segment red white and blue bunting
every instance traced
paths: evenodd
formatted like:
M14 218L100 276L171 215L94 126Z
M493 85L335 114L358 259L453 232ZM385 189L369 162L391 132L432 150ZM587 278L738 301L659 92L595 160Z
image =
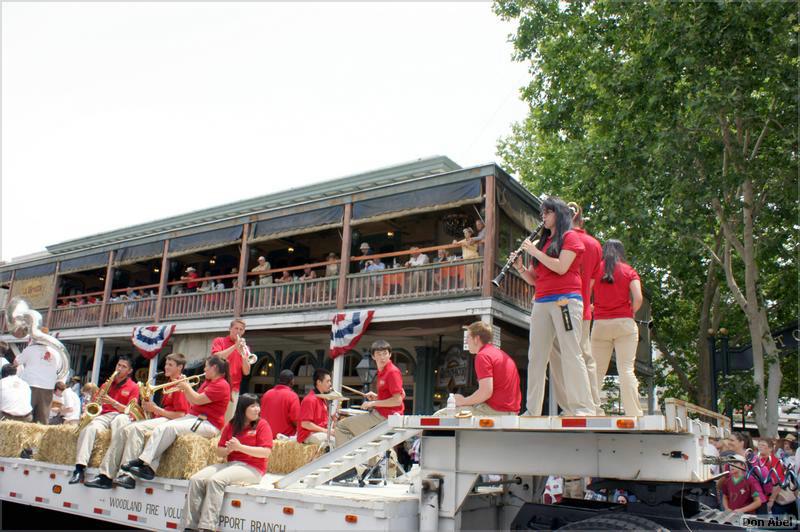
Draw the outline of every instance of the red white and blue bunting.
M336 314L333 319L331 332L330 353L331 358L335 358L347 352L355 347L359 341L361 337L366 331L374 315L374 310L368 310L366 311L355 311Z
M170 338L176 327L175 323L171 325L155 325L134 327L131 337L132 344L146 359L151 359L159 354Z

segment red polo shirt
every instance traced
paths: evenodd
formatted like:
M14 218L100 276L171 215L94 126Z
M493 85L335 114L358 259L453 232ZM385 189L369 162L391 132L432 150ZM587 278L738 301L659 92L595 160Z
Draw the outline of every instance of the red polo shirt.
M574 230L580 238L583 243L585 248L581 262L581 280L582 288L581 292L584 304L583 311L583 319L588 321L592 319L591 302L591 293L590 288L591 280L597 276L602 258L602 246L598 241L584 230L579 228L574 228Z
M322 399L317 397L313 389L309 394L305 396L300 405L299 422L297 426L297 441L303 444L312 432L302 427L302 421L309 421L323 428L327 428L328 412L326 402Z
M605 263L601 262L599 270L595 278L594 293L594 319L634 318L630 290L630 285L632 281L641 279L638 274L630 265L619 261L615 267L613 277L615 282L609 283L602 281Z
M127 377L122 383L118 384L116 382L112 382L108 392L108 396L113 399L124 405L127 405L138 398L139 390L137 383ZM110 404L104 403L102 405L101 414L112 412L118 413L119 411Z
M189 289L198 287L199 283L191 281L186 283L187 288ZM196 279L200 276L195 272L188 272L187 277L190 279Z
M243 366L241 354L236 349L230 353L226 359L229 365L230 385L232 392L239 392L243 374L242 369ZM225 336L213 339L211 350L212 355L216 353L227 349L236 344L235 340L231 340L230 336Z
M299 425L300 403L299 397L291 388L283 384L279 384L266 392L263 396L261 402L261 417L267 421L274 435L281 434L287 436L291 436L295 434Z
M576 255L568 270L562 276L551 270L540 262L536 265L535 272L536 278L535 295L536 299L547 296L575 293L582 294L581 273L582 256L585 247L577 233L570 229L564 234L562 250L573 251ZM542 249L545 253L553 241L549 237Z
M404 400L405 394L403 387L402 374L399 370L390 360L381 372L380 370L377 375L377 400L389 399L394 395L399 393ZM382 416L386 418L391 415L396 413L400 415L404 414L404 404L402 401L399 406L393 407L375 407L375 410Z
M519 373L514 361L502 350L491 344L485 344L475 356L474 364L476 375L479 380L492 377L493 390L492 395L485 403L492 408L498 411L514 414L519 413L521 402L521 395Z
M202 383L198 391L199 394L204 395L209 398L211 402L201 405L191 405L188 413L192 415L205 415L208 421L218 429L222 430L224 423L224 417L230 398L230 386L224 378L220 377L211 381L207 380Z
M259 419L255 428L247 425L236 437L242 445L255 447L272 448L273 444L273 435L269 425L265 420ZM268 458L255 457L251 455L237 451L233 451L227 457L227 462L242 462L255 468L260 471L262 475L266 472L268 462ZM232 437L232 425L228 422L222 431L218 445L220 447L225 447L225 445Z
M188 413L190 409L190 405L184 393L180 391L177 391L172 393L163 395L162 400L162 408L171 412L179 412Z

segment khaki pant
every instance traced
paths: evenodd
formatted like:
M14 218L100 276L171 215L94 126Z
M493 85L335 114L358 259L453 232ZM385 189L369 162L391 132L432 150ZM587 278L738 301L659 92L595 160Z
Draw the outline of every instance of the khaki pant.
M517 415L519 412L503 412L494 409L484 402L479 404L467 407L457 407L456 409L457 413L467 411L471 412L473 416L496 416ZM436 411L433 416L437 417L443 417L447 415L447 408Z
M226 423L230 421L233 417L235 413L236 405L237 405L240 392L236 391L231 391L231 399L226 410L225 414L224 419Z
M350 416L341 420L336 424L335 431L335 439L337 447L341 447L352 439L387 420L374 409L368 413L360 415Z
M619 377L621 402L626 414L632 416L642 416L643 412L640 406L638 387L638 381L634 372L634 368L638 339L638 328L633 318L617 318L613 319L603 319L595 321L591 340L593 352L597 362L597 372L598 386L602 383L607 372L613 350L616 354L616 360Z
M139 457L143 462L151 467L154 471L158 469L160 458L164 452L175 440L180 435L192 433L192 429L199 420L198 416L190 415L186 415L159 425L154 429L143 451ZM199 423L194 433L205 438L210 438L219 434L219 430L206 420Z
M303 443L305 444L322 445L326 444L328 440L326 432L312 432L306 439ZM331 445L335 448L335 437L332 435L330 439Z
M562 318L561 308L557 302L534 302L531 318L528 375L527 408L528 414L536 416L541 415L545 384L546 372L554 342L557 338L561 352L561 372L564 382L565 403L568 410L578 416L593 416L596 410L592 400L590 384L580 345L582 337L583 314L583 305L580 300L568 299L567 306L573 327L571 331L566 331Z
M52 389L46 389L31 387L31 401L33 421L42 424L47 425L49 422L50 411L52 402L53 393Z
M129 418L117 412L111 412L96 416L80 433L77 442L76 464L86 466L89 462L96 438L98 432L108 429L112 429L112 436L115 431L115 426L120 429L129 423Z
M157 426L169 420L162 417L133 423L127 416L121 416L128 419L128 423L118 422L116 429L112 423L112 434L110 446L100 465L99 472L109 478L113 478L118 474L120 465L128 462L138 457L144 449L145 436Z
M220 511L226 487L232 485L241 485L256 484L260 482L262 476L260 471L242 462L227 462L229 463L211 465L201 470L190 478L188 495L183 510L181 528L217 530Z
M586 366L588 376L591 389L592 401L595 407L595 415L601 416L606 414L601 407L600 396L599 392L602 387L602 383L598 386L596 362L592 354L590 339L591 320L583 320L582 325L582 332L580 346L583 359ZM561 353L557 339L550 354L551 386L553 386L554 394L558 404L567 416L575 415L569 409L567 403L561 361Z

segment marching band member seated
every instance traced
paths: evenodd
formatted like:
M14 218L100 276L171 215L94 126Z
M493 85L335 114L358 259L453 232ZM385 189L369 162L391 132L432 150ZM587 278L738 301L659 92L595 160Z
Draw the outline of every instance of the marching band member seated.
M268 423L260 417L260 407L257 397L252 394L244 394L239 398L233 418L223 429L216 451L218 456L226 459L226 463L210 465L191 477L188 494L183 510L183 529L216 530L226 487L230 485L258 484L265 473L273 442L272 432Z
M405 394L400 370L391 361L391 347L389 343L383 340L377 340L371 346L371 352L377 366L377 394L373 392L367 392L367 400L360 406L364 409L370 410L369 414L353 416L343 420L336 425L336 441L340 447L353 438L385 421L389 415L396 414L402 415L404 411L404 402Z
M139 392L137 384L129 378L132 371L131 357L122 354L118 359L115 369L117 373L116 378L111 383L107 393L102 399L102 406L101 413L82 429L78 437L75 469L69 483L74 484L84 481L85 468L89 461L98 432L111 428L112 436L130 422L127 415L121 415L129 403L137 400Z
M330 393L332 386L331 372L323 368L317 368L314 373L314 389L306 395L300 405L299 424L297 432L297 442L321 445L327 442L329 436L332 444L335 438L328 433L328 405L325 400L316 395Z
M188 415L171 420L156 427L139 457L121 466L122 470L130 473L134 476L146 480L152 480L158 467L161 456L179 435L193 433L210 439L219 433L224 424L224 417L231 391L228 381L228 365L225 360L212 356L207 359L205 365L205 379L198 391L194 391L186 380L175 385L185 394L187 400L191 404Z
M16 375L17 371L16 367L10 364L2 365L0 385L0 420L10 420L28 422L32 421L31 389L29 384Z
M264 393L261 402L261 417L267 421L275 436L281 434L287 437L295 436L299 422L300 401L298 396L292 389L294 382L294 375L291 370L285 369L279 374L279 384Z
M144 449L146 436L150 431L172 419L176 419L185 416L189 410L189 404L183 392L177 391L169 393L164 393L162 398L163 407L159 407L151 399L143 403L142 408L155 417L150 419L133 422L128 417L128 424L113 432L111 442L100 466L100 475L84 484L89 487L104 489L109 489L115 484L132 490L135 486L135 481L130 475L123 473L118 476L120 464L129 462L139 456ZM164 372L170 381L176 381L180 379L186 362L185 356L180 353L173 353L166 357Z
M467 327L467 341L469 352L475 355L474 365L479 388L467 398L460 394L454 394L456 407L463 407L474 415L485 416L518 415L521 403L521 394L519 374L515 363L508 354L491 344L492 330L488 324L478 320ZM436 416L445 415L446 409L436 412Z

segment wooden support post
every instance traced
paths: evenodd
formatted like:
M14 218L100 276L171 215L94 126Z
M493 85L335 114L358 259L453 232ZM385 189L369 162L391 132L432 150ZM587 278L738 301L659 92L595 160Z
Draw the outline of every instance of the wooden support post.
M489 175L485 177L485 226L484 247L482 289L481 293L483 297L491 297L493 292L493 286L491 281L494 277L494 270L496 255L497 240L499 220L496 214L496 180L494 175Z
M59 289L59 281L60 265L61 261L57 261L56 263L54 275L55 278L54 283L53 294L49 305L48 310L47 316L45 320L45 326L49 329L51 325L52 321L53 312L56 307L56 305Z
M167 290L169 263L168 255L170 239L165 239L163 249L160 275L159 288L157 296L154 319L155 323L160 323L163 313L163 299L166 294Z
M347 276L349 272L350 260L350 253L352 241L351 225L352 203L346 203L344 211L341 256L339 271L339 277L336 304L336 308L340 310L345 308L348 290L347 281Z
M102 355L104 343L104 339L102 337L98 337L96 340L93 364L92 369L92 373L91 382L99 386L100 371L102 362Z
M101 303L100 316L98 324L99 327L103 327L106 324L108 304L111 297L111 293L113 282L113 264L116 254L116 250L111 250L109 254L105 276L104 285L104 290Z
M234 315L237 319L242 315L244 303L244 289L246 285L247 277L247 270L249 263L249 249L248 240L250 224L246 222L243 226L242 241L240 251L240 258L238 276L238 285L235 292L234 299Z

